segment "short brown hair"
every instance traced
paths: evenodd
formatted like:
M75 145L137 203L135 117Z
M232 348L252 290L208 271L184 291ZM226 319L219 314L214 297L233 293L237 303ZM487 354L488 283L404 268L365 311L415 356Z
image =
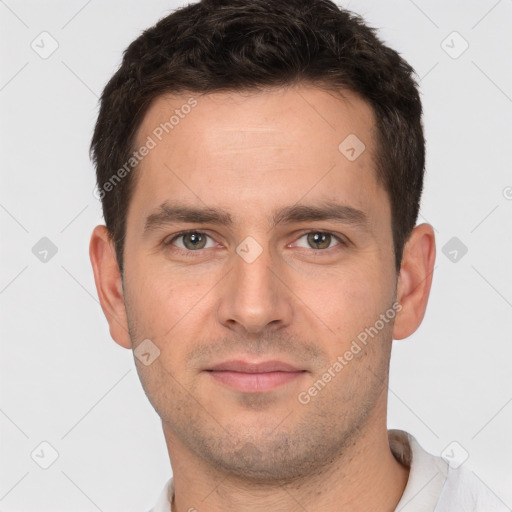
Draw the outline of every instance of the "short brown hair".
M375 113L377 133L375 161L377 178L390 197L396 270L399 270L404 246L417 220L423 184L425 145L421 120L422 108L413 68L395 51L384 45L359 16L338 7L329 0L203 0L178 9L141 34L125 51L121 65L104 89L90 149L96 172L106 226L114 243L119 267L123 272L123 251L128 207L135 183L135 173L124 173L125 177L116 181L107 193L104 186L129 159L134 150L136 133L151 102L158 96L168 93L206 93L224 91L259 90L302 83L308 83L333 90L351 89L371 105Z

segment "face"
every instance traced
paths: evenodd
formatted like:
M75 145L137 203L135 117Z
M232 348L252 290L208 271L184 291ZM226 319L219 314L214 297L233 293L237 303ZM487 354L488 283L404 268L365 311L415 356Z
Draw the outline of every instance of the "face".
M355 94L344 92L344 99L316 88L303 86L248 94L228 93L160 97L153 103L139 129L137 148L151 139L155 144L137 167L137 182L128 212L125 247L124 298L132 348L147 340L157 357L148 366L135 359L145 393L161 417L170 452L183 450L214 467L264 481L297 477L321 467L385 417L388 365L394 318L396 285L389 199L375 177L374 117L371 108ZM172 129L161 127L173 114Z

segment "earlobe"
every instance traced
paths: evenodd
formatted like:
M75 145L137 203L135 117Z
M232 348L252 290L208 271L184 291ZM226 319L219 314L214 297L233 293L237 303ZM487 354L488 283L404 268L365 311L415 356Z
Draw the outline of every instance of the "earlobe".
M96 287L101 306L109 325L110 334L116 343L125 348L131 348L131 343L128 328L122 283L121 277L114 248L107 229L104 225L98 225L93 231L90 242L89 253L91 262L93 269Z
M397 301L401 304L402 308L396 317L393 332L393 339L403 339L414 333L422 322L426 309L432 282L436 251L435 244L435 237L433 229L429 224L421 224L414 228L404 248L397 288Z

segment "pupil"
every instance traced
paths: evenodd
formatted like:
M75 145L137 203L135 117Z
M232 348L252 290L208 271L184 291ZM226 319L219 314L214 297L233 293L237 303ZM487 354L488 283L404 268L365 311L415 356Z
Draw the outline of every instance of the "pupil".
M309 240L311 245L316 245L317 247L315 248L325 248L329 246L330 240L330 235L325 233L314 233L309 235Z
M201 248L204 244L203 236L201 234L197 233L193 233L186 235L184 240L185 244L189 248Z

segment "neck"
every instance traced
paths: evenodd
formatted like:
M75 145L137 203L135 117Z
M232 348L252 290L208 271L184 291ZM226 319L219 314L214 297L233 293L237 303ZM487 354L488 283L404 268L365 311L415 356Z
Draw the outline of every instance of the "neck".
M299 509L332 512L343 510L358 512L370 510L377 512L393 512L401 497L407 483L409 471L395 459L390 448L385 424L369 428L359 436L356 442L339 456L327 461L322 471L286 484L263 484L244 479L211 467L205 461L186 449L164 425L164 432L171 460L175 490L172 512L185 512L197 510L204 512L269 512L291 512Z

